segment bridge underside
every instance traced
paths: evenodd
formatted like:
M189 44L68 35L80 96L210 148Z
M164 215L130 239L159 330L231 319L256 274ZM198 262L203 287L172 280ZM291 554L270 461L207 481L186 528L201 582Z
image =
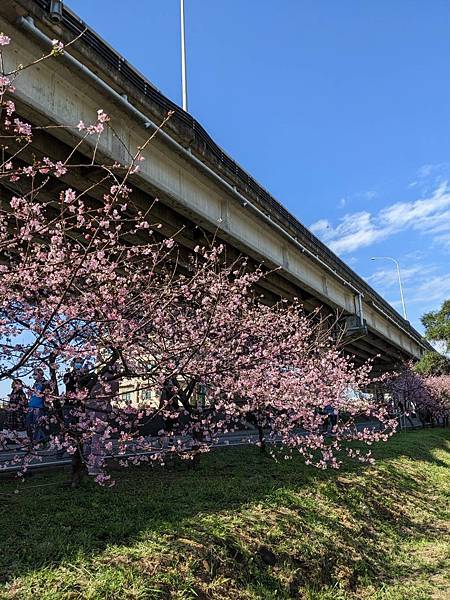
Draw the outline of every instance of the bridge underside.
M270 274L264 282L263 292L269 303L283 297L299 297L308 312L322 306L324 314L339 314L341 319L355 314L364 319L365 326L346 339L344 348L358 364L374 358L376 372L386 371L401 361L419 357L427 346L418 333L363 281L299 224L299 229L294 229L280 212L274 199L272 208L260 204L261 211L250 214L246 203L257 205L262 199L251 190L249 175L246 185L234 173L225 154L222 163L212 161L193 130L178 122L176 114L167 127L174 142L161 135L156 138L144 153L145 160L141 172L132 179L134 202L145 209L156 196L159 200L152 210L154 220L162 225L161 234L175 238L186 251L212 236L226 244L228 256L249 255L256 266L262 261L269 267L282 266L278 272ZM124 162L126 151L134 150L146 140L148 132L135 107L159 123L161 119L161 108L145 98L118 73L111 73L103 58L81 42L71 51L83 65L84 71L62 57L43 63L35 71L25 70L17 80L17 109L24 119L37 126L95 121L97 107L111 115L114 133L109 132L98 148L99 157L108 162ZM0 29L12 37L15 44L14 62L26 64L42 54L42 33L58 38L71 37L64 27L50 25L33 0L8 0L0 6ZM48 156L54 161L66 159L77 137L61 129L50 129L34 135L32 143L20 157L30 164L34 157ZM79 190L86 190L99 176L91 169L70 169L65 179L51 179L45 193L57 195L67 185ZM17 16L26 15L27 9L33 12L36 25L17 24ZM92 149L83 144L72 162L83 163ZM1 196L6 199L21 190L10 183L0 189ZM101 200L104 190L100 186L91 190L92 202ZM118 92L127 96L125 100L118 98ZM210 166L203 169L199 159ZM94 79L100 76L104 87Z
M229 242L226 236L220 236L221 231L212 233L210 227L198 223L158 200L154 205L151 215L154 222L162 224L161 233L162 237L175 237L178 243L187 253L198 244L209 244L214 240L225 245L227 255L231 261L241 255L241 251ZM362 364L369 359L374 360L374 373L381 373L410 358L408 354L385 340L369 328L363 331L344 336L342 340L343 350L353 357L355 364ZM338 318L341 325L349 312L340 310L334 306L325 302L306 289L291 281L282 273L270 272L256 291L263 294L268 303L273 303L282 298L299 298L306 311L311 312L320 308L323 315L329 315L331 319ZM104 173L101 169L78 167L70 170L64 178L51 177L41 193L47 199L58 197L60 192L70 187L79 191L91 190L86 195L86 204L100 202L107 188L97 183ZM53 135L48 131L41 130L34 134L32 143L20 155L23 165L32 164L33 160L47 156L53 161L64 160L71 151L71 146ZM8 201L12 195L27 192L27 187L20 183L0 182L0 201ZM136 187L133 190L133 202L144 210L156 198ZM73 156L73 164L86 164L86 156L80 151ZM254 259L251 264L255 267L261 263ZM37 121L32 125L43 125L44 121ZM16 149L11 143L10 149L11 155Z

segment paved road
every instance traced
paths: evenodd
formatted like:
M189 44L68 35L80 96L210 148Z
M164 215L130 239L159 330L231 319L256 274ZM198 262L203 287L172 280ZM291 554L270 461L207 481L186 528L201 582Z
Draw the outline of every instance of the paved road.
M66 466L71 464L71 456L66 453L61 455L49 450L41 450L36 453L36 457L29 463L27 470L43 470ZM224 434L220 435L218 440L212 447L221 448L254 444L258 442L258 435L257 431L253 429ZM0 451L0 473L11 473L20 471L20 465L11 465L7 464L15 457L22 456L26 453L12 447L6 451ZM125 454L113 454L111 458L121 459L130 458L140 455L150 455L160 451L157 437L148 438L155 450L144 452L134 452L130 447L130 451ZM368 427L372 428L378 425L373 422L362 422L357 425L359 430ZM275 443L277 440L268 440L268 443ZM417 421L414 426L419 426L421 422ZM166 447L163 452L170 452ZM175 442L180 438L175 437ZM407 428L411 428L410 423Z
M65 466L71 464L71 456L67 453L61 455L52 450L41 450L36 453L36 457L29 463L27 470L45 469ZM226 434L220 436L218 442L213 445L215 447L226 447L244 445L258 442L258 433L254 430L250 430ZM6 465L16 457L24 456L26 452L18 450L12 445L7 451L0 451L0 473L16 472L20 470L20 465ZM131 450L125 454L114 453L111 458L123 459L127 458L131 458L138 455L150 455L160 451L158 438L148 438L155 450L144 452L134 452ZM175 444L179 438L175 436L174 440ZM170 452L166 447L163 452Z

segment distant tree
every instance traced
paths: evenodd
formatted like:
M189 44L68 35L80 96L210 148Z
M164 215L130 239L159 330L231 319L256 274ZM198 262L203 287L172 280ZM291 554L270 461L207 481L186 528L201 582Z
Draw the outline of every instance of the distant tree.
M412 363L406 363L386 381L387 388L390 393L398 415L408 419L413 426L411 415L415 413L419 418L423 425L428 424L435 425L442 419L445 425L448 421L450 410L450 375L423 376L416 371Z
M426 330L426 336L429 340L443 342L446 347L446 351L450 353L450 299L443 302L442 307L438 310L424 314L421 320Z
M400 370L395 373L385 382L394 404L396 412L400 417L408 419L413 427L411 416L414 412L419 416L420 420L424 423L429 421L432 410L430 408L433 404L433 399L425 383L425 378L423 377L414 370L412 362L403 364Z
M450 374L450 359L438 352L434 351L429 351L424 354L414 367L414 370L418 373L424 376L436 376Z
M450 375L442 375L438 376L426 377L426 385L434 400L434 412L437 422L441 419L444 426L449 424L450 408Z

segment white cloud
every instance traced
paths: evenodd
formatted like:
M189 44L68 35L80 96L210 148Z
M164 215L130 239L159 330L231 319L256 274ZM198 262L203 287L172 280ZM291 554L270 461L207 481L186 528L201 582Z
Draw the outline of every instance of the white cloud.
M420 186L421 189L427 189L428 185L435 186L449 177L450 173L450 162L441 162L443 163L428 164L424 164L417 170L415 175L416 179L410 183L408 187Z
M429 177L432 173L434 171L439 167L439 165L427 164L425 164L419 168L417 172L417 176L420 178L424 178Z
M310 226L310 230L315 234L320 236L324 236L326 233L327 229L331 229L331 225L328 220L324 219L321 219Z
M398 202L380 211L379 216L379 221L382 226L391 227L397 229L403 229L408 226L412 226L416 229L425 229L437 219L442 217L442 211L450 206L450 189L445 181L435 191L430 198L421 199L411 202Z
M419 261L424 259L426 255L426 251L417 249L412 251L405 254L404 253L403 259L410 262L413 261Z
M436 237L436 241L443 245L446 250L450 252L450 231L444 235L440 235Z
M398 276L396 268L394 266L391 270L390 268L384 269L380 269L376 271L370 276L366 277L366 280L372 285L387 288L394 286L398 286ZM401 277L403 283L407 282L414 278L415 279L417 275L423 273L425 269L430 272L431 268L427 267L426 268L421 265L418 265L413 267L401 269Z
M401 272L405 302L409 317L412 318L413 325L420 331L423 327L420 323L420 316L429 311L437 309L445 299L449 297L450 289L450 273L439 274L440 269L439 265L421 264L407 268L403 268ZM365 279L399 312L403 311L399 290L396 268L383 270L379 270Z
M437 302L442 302L444 298L448 297L450 293L450 274L438 275L424 279L419 285L409 291L408 303Z
M385 236L384 232L376 226L372 216L369 212L364 211L345 215L337 226L333 228L329 222L323 219L313 224L310 228L312 232L320 236L324 242L328 244L332 250L339 254L353 251L365 246L368 246Z
M354 251L360 248L369 246L402 231L411 229L433 236L434 241L445 246L449 245L450 229L450 189L447 182L442 182L429 197L420 199L410 202L398 202L382 209L376 214L364 211L344 215L335 227L326 219L322 219L311 225L310 229L326 242L332 250L339 254L343 254Z

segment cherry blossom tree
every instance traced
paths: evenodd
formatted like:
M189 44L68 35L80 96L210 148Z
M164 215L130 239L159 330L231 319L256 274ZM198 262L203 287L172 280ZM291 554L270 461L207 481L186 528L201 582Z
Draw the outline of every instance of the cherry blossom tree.
M443 424L448 426L450 413L450 375L442 375L438 376L430 376L425 379L426 385L433 399L433 415L436 420L442 420Z
M411 414L417 414L423 425L427 423L435 424L441 419L445 421L448 417L450 406L450 377L446 375L425 377L416 371L412 363L407 363L386 381L387 388L391 394L400 417L409 419L412 426Z
M186 249L173 238L163 237L161 226L152 216L153 200L144 209L133 199L133 183L145 150L157 131L140 147L131 150L128 164L108 164L98 158L99 140L111 123L108 115L100 108L94 122L46 126L63 128L72 135L73 147L57 161L36 151L33 140L44 129L27 122L18 114L14 100L14 83L23 68L31 68L42 60L55 60L67 48L55 39L51 52L28 66L5 72L3 54L11 39L0 35L2 73L0 81L2 155L0 166L0 381L22 380L25 395L38 406L27 406L28 437L12 429L0 437L0 449L15 445L17 452L11 462L25 472L31 461L41 460L43 445L55 453L72 455L75 485L84 464L100 484L110 482L107 467L111 458L124 465L151 462L163 463L172 455L194 460L213 446L220 436L253 425L259 432L259 444L278 458L299 450L307 462L322 468L339 466L342 450L361 460L370 460L370 453L352 444L385 440L396 429L385 408L363 391L371 381L371 363L357 368L337 345L333 335L334 322L317 311L307 314L297 300L269 304L256 291L267 275L267 269L253 268L245 257L230 261L226 247L214 241L208 246ZM122 381L136 381L141 399L134 406L122 400L119 392ZM72 174L83 168L85 184L70 184ZM156 405L144 399L142 392L154 391L159 399ZM325 428L330 407L337 418L331 429ZM377 425L357 427L360 419L371 420ZM54 181L61 182L56 194Z

